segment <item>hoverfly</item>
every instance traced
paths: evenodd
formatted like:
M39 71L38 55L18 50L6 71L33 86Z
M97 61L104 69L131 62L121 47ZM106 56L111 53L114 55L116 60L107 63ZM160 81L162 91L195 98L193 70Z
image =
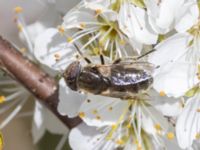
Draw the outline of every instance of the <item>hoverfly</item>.
M104 64L103 57L100 57L102 64L97 65L91 64L89 60L85 60L90 63L83 67L81 65L79 61L75 61L70 64L67 68L64 74L65 81L69 88L75 91L87 92L98 95L113 97L123 99L128 99L133 98L142 92L144 92L149 89L153 82L152 74L155 68L152 64L145 62L140 62L116 61L112 64ZM141 56L137 58L141 58Z

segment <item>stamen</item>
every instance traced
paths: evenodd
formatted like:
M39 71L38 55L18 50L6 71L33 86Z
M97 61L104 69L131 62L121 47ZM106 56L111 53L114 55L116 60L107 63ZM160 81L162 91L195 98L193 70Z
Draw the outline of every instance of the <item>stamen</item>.
M113 109L113 107L111 106L107 109L110 111L114 110Z
M95 17L96 17L102 13L102 10L100 9L96 9L95 12Z
M73 39L72 37L68 37L67 40L68 43L72 43Z
M58 26L57 28L60 34L63 35L65 31L64 27L62 26Z
M200 139L200 133L196 133L195 137L196 139Z
M120 45L124 46L126 43L126 41L121 39L122 40L119 40Z
M173 132L168 132L167 134L167 138L170 140L174 139L175 136Z
M3 136L1 132L0 134L0 150L3 150L3 146L4 144L3 140Z
M92 111L92 114L98 114L98 109L97 111L96 109Z
M101 116L97 115L96 118L97 120L101 120Z
M131 105L131 103L128 103L127 107L125 107L123 112L119 118L116 124L112 125L112 129L108 134L106 138L108 140L110 140L112 138L113 134L117 129L118 127L122 122L125 116L129 110L129 108Z
M23 8L19 6L17 6L14 8L14 12L18 14L19 13L23 12Z
M85 23L80 23L80 28L83 29L87 26L86 25Z
M22 32L23 28L23 25L19 23L20 24L17 24L18 31L21 32Z
M58 61L59 61L61 57L60 54L56 53L55 55L54 53L55 60Z
M5 102L6 99L5 96L0 96L0 104Z
M122 139L118 139L116 142L116 144L120 145L124 145L125 143Z
M142 146L140 145L138 145L137 148L137 150L142 150Z
M79 112L79 116L80 118L84 118L85 117L85 113L83 112Z
M13 118L17 115L24 105L26 101L26 98L24 98L20 103L19 105L18 103L18 105L9 115L5 120L4 119L0 125L0 129L4 128Z
M196 111L199 113L200 111L200 107L199 109L198 107Z
M87 102L88 103L90 103L92 101L88 99Z
M166 96L166 93L164 91L160 91L159 94L161 97Z
M162 129L160 125L161 124L155 124L154 127L156 130L157 134L161 134Z
M25 48L21 48L18 50L22 53L28 52L27 51L27 49Z

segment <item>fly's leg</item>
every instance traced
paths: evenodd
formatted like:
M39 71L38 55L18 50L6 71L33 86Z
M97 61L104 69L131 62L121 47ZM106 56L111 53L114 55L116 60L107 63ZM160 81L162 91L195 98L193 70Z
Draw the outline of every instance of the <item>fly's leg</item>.
M155 51L157 50L155 49L153 49L140 56L135 59L138 60L154 52Z
M92 63L90 59L83 55L83 54L76 43L74 43L74 45L77 51L80 55L86 62L86 63L91 64Z
M106 64L105 63L104 57L103 54L100 54L100 60L102 65Z
M99 51L100 60L102 65L104 65L105 64L105 60L103 55L102 48L100 48Z
M139 60L148 55L154 52L155 51L157 50L155 49L153 49L140 56L137 56L133 57L135 56L131 57L126 57L122 59L123 58L119 58L114 61L113 64L117 64L123 61L125 61L129 60L134 61L134 62Z

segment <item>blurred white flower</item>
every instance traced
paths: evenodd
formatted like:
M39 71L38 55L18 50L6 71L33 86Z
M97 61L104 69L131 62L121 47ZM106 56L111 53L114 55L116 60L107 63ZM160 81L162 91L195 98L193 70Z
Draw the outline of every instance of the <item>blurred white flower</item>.
M175 26L176 30L180 26L182 26L182 29L186 30L192 26L195 22L198 17L198 8L195 0L181 0L177 1L171 0L145 0L144 2L147 9L149 23L156 33L164 34L174 29Z
M162 42L155 47L157 51L151 55L150 54L149 61L152 63L160 67L155 71L155 73L154 88L159 92L163 91L164 92L169 96L179 97L184 95L187 91L195 86L199 81L199 62L200 54L199 47L200 43L199 28L199 22L198 22L192 26L187 32L183 33L177 33Z
M122 149L127 150L141 150L139 149L146 150L153 150L170 149L170 148L174 149L179 150L178 146L176 142L173 138L174 138L174 134L170 131L167 135L167 137L162 137L163 142L161 146L153 137L153 136L147 134L146 132L142 130L141 133L141 137L142 143L137 142L137 136L135 132L134 134L134 130L133 127L129 126L127 128L126 124L117 129L113 135L114 137L110 139L109 135L110 131L116 126L105 126L100 128L88 126L83 123L78 126L71 130L71 131L69 135L69 143L72 149L79 150L89 149L104 150Z
M151 27L148 22L148 18L146 10L143 8L141 8L136 5L135 5L130 1L125 1L120 4L119 17L119 25L121 30L130 38L132 38L138 42L142 44L148 44L148 45L152 44L156 44L158 36L157 33L155 33ZM117 2L119 3L118 0Z
M176 133L178 142L180 147L184 149L192 147L192 145L194 141L198 141L200 137L200 125L199 127L200 121L200 114L199 116L200 110L200 94L198 93L192 97L188 99L184 109L183 111L178 118L176 126Z
M112 10L107 8L103 9L97 8L99 9L91 9L87 7L81 3L79 6L65 15L63 25L62 23L63 32L67 35L68 42L73 43L80 45L80 50L83 51L89 50L89 53L95 53L93 54L102 53L108 57L108 53L111 59L121 57L125 57L131 54L132 55L136 54L141 48L141 44L133 39L129 39L121 30L118 26L118 13Z
M35 105L32 130L33 142L36 143L41 139L45 132L46 131L48 131L53 134L68 135L68 128L61 122L60 121L56 116L41 104L38 102L36 102Z
M14 81L9 77L8 77L5 75L0 75L0 101L1 105L0 110L0 114L2 114L12 109L8 116L6 116L4 120L0 123L0 129L4 128L10 122L20 111L23 107L25 103L31 96L31 95L28 91L15 81Z

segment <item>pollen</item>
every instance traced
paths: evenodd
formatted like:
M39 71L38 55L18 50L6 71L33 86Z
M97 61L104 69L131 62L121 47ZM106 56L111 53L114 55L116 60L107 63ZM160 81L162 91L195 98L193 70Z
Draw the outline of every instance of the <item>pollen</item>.
M200 80L200 75L197 76L198 80Z
M157 134L160 134L162 130L161 126L159 125L161 124L155 124L154 127L156 130Z
M23 53L27 52L27 49L25 48L21 48L19 49L21 53Z
M85 23L80 23L80 28L83 29L87 26L86 25Z
M54 53L55 60L58 61L59 61L61 57L60 54L56 53L55 55Z
M87 103L90 103L92 101L89 99L88 98Z
M185 104L182 100L180 103L180 107L183 108L185 107Z
M197 133L195 136L196 139L200 139L200 133Z
M109 111L112 111L113 109L112 105L111 107L108 108Z
M22 24L18 24L17 27L19 32L22 32L23 28Z
M118 126L115 124L114 123L111 127L113 128L111 129L114 129Z
M120 145L124 145L125 143L122 139L118 139L116 142L116 144Z
M64 27L62 26L58 26L57 28L60 34L63 35L65 31Z
M137 148L137 150L142 150L142 146L140 144Z
M159 94L159 95L163 97L164 96L166 96L166 93L164 91L160 91Z
M131 127L131 123L128 123L128 125L126 126L129 130Z
M97 115L96 118L97 120L101 120L101 116Z
M135 142L136 145L139 145L139 141L137 139Z
M72 37L68 37L67 40L68 43L72 43L73 39Z
M3 146L4 144L3 140L3 136L0 132L0 150L3 150Z
M4 101L6 100L5 96L0 96L0 103L6 102Z
M79 116L80 118L84 118L85 117L85 113L83 112L79 112Z
M174 139L175 136L173 132L168 132L167 134L167 138L170 140Z
M20 13L23 12L23 8L19 6L16 6L14 9L15 14L16 13Z
M196 108L198 109L195 111L200 112L200 108Z
M120 45L125 45L126 43L126 41L121 39L120 42L119 40Z
M96 17L103 12L102 11L101 9L96 9L95 11L95 15Z
M95 109L91 112L94 114L97 114L98 112L99 111Z

